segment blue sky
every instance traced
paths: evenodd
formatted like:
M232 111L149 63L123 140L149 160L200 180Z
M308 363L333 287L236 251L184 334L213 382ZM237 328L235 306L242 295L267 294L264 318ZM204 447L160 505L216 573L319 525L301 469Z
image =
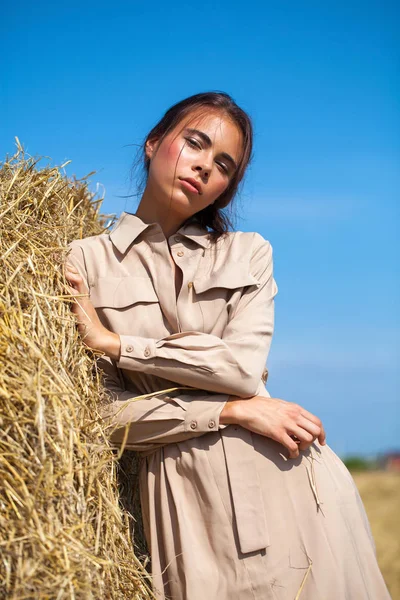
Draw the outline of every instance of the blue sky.
M172 2L26 2L9 5L1 26L2 76L8 84L1 94L0 157L14 153L16 135L29 154L48 156L55 165L71 159L66 173L82 177L93 170L91 189L105 190L104 213L135 212L136 199L120 197L136 191L129 178L136 145L171 104L198 91L225 90L253 117L255 132L254 159L238 202L236 228L260 233L272 243L277 286L275 334L268 363L269 373L268 389L272 395L302 404L324 420L330 445L341 455L356 452L371 453L400 446L399 437L399 209L398 205L400 142L397 65L399 57L395 26L399 17L394 1L315 1L229 2L204 0L200 3Z

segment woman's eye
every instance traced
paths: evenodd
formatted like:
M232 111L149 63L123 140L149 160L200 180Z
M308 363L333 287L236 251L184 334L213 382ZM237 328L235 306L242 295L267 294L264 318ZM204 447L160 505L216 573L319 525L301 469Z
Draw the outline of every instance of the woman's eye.
M229 169L228 168L224 163L218 162L217 161L218 166L224 171L224 173L228 174L229 173Z
M190 146L195 148L200 149L202 148L201 145L196 139L192 138L185 138L188 143Z
M201 144L197 139L189 137L185 137L186 142L189 146L198 150L202 150L203 149ZM216 161L216 163L221 170L222 170L224 174L229 174L229 168L226 164L222 162Z

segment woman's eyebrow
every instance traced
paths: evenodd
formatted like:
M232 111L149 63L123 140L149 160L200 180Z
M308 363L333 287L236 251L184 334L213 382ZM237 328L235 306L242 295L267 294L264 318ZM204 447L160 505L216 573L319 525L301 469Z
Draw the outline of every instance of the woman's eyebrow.
M209 136L205 133L199 130L190 128L186 128L186 132L193 135L194 134L198 135L202 140L205 146L208 148L212 146L212 142ZM235 169L237 168L237 165L233 158L227 153L222 151L221 156L222 156L232 164Z

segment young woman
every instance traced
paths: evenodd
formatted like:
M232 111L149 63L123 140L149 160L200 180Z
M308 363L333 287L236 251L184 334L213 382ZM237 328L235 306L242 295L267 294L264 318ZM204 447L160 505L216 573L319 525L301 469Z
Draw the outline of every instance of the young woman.
M143 148L147 183L136 213L122 215L112 232L72 242L66 273L73 294L85 294L73 306L85 345L105 353L99 360L112 402L102 413L109 427L111 444L137 450L143 455L140 482L143 519L152 561L152 572L157 598L176 600L346 600L382 600L390 598L376 561L374 545L366 515L354 483L347 469L325 442L325 431L319 418L297 404L271 397L264 385L267 373L265 368L274 326L274 299L278 289L273 276L272 245L258 233L230 232L221 210L232 201L252 154L252 129L249 117L224 93L202 93L186 99L170 108L148 135ZM147 397L132 402L139 394Z

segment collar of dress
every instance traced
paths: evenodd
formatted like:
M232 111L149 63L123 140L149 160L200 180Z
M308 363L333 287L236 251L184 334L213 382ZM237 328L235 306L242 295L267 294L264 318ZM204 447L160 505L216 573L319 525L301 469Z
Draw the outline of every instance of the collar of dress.
M137 216L131 213L123 212L117 222L114 228L110 234L110 238L112 242L123 255L128 248L142 232L148 228L154 228L161 229L158 223L146 224ZM204 248L208 248L210 244L209 233L207 229L198 224L191 223L182 226L175 234L187 237Z

